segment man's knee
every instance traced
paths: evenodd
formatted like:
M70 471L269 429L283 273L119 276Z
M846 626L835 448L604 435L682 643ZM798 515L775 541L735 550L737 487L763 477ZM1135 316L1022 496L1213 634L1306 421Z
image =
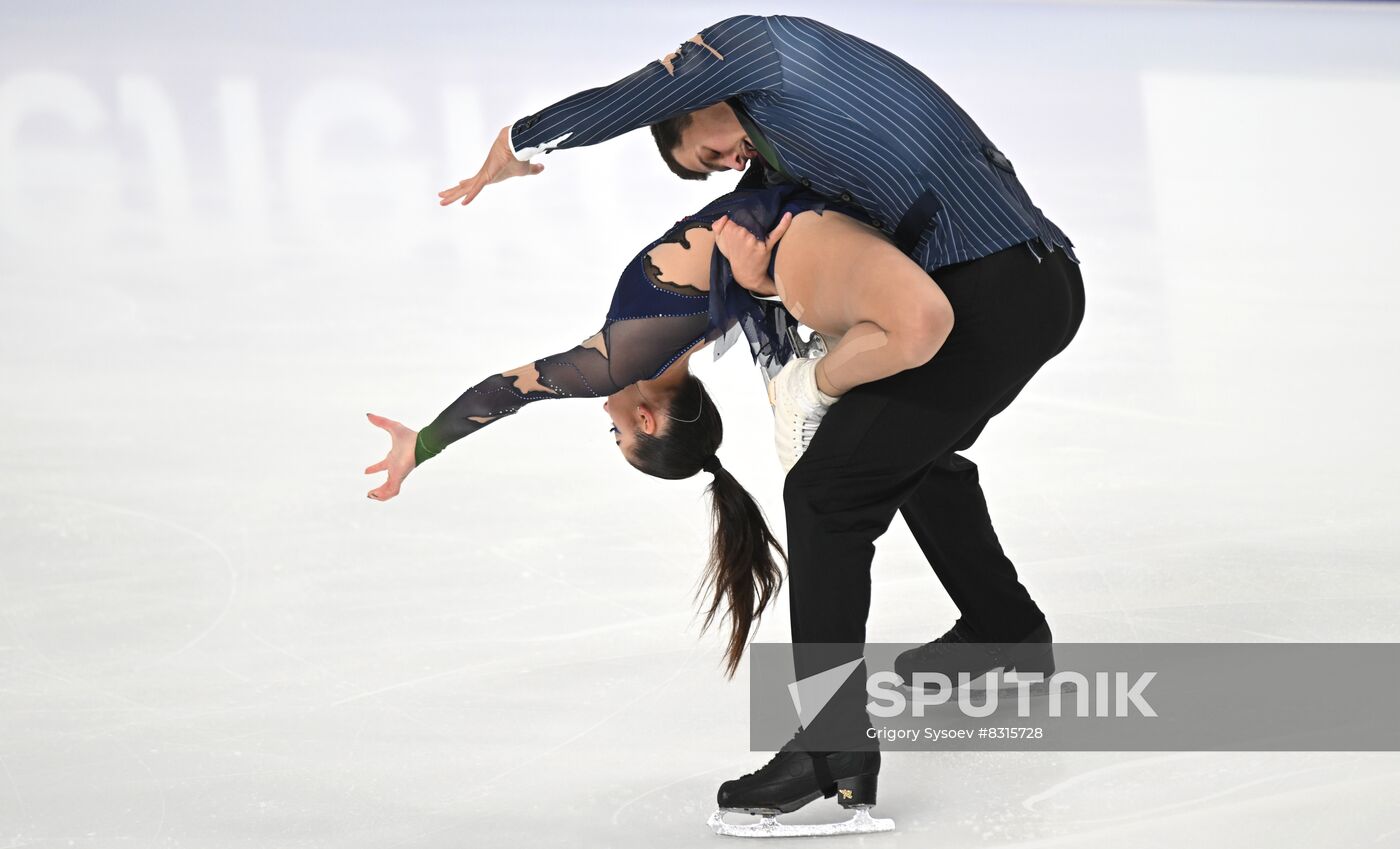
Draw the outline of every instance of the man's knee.
M805 467L800 459L785 479L783 492L790 548L798 538L817 540L823 544L831 544L836 540L871 542L886 531L910 483L902 475L843 476L831 467L813 464Z
M937 458L933 465L934 469L946 472L958 472L964 476L974 479L978 478L978 467L973 461L954 452L964 449L960 447L956 447ZM963 441L972 442L965 437ZM980 426L974 430L980 432Z
M792 519L816 515L815 508L821 481L821 477L811 471L811 463L806 466L800 461L790 470L784 480L783 495L785 509L789 518L790 528Z

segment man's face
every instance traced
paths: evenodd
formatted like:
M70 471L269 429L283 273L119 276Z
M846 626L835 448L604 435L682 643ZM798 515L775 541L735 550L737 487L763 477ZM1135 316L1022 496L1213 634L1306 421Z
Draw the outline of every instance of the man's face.
M690 170L705 173L730 170L743 171L748 161L759 156L728 104L718 103L692 113L692 122L681 132L681 141L672 153L679 164Z

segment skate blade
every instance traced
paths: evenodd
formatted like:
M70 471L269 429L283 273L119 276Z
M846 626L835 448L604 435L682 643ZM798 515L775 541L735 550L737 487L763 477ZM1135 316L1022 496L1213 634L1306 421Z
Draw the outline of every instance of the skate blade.
M777 822L775 814L759 814L759 822L744 824L732 824L725 822L723 818L726 813L744 813L740 811L716 810L706 823L719 835L738 837L811 837L871 833L892 831L896 828L893 820L888 818L873 818L866 807L855 807L851 819L837 823L821 824L788 824Z

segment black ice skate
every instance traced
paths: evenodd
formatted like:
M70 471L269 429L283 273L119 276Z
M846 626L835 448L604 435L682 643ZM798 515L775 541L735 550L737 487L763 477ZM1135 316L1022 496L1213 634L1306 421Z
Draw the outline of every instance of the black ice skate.
M1049 690L1045 682L1055 671L1051 631L1044 621L1022 639L1014 643L981 643L960 618L947 633L933 641L917 648L905 651L896 658L895 671L904 681L900 689L909 695L914 695L911 686L914 673L946 675L952 689L957 689L964 674L968 684L995 670L1001 671L996 677L996 688L1003 693L1015 693L1020 683L1019 677L1009 673L1038 673L1043 676L1042 682L1030 685L1030 695L1043 695ZM939 692L937 684L926 684L921 695L932 696Z
M795 748L796 737L756 772L722 783L717 795L719 809L710 817L709 824L717 834L742 837L772 837L813 836L890 831L894 829L893 820L871 818L868 809L875 804L880 755L878 751L838 752L825 753L801 751ZM855 810L852 819L826 824L788 824L776 822L777 815L793 812L819 797L834 797L841 807ZM757 815L761 818L755 823L738 825L724 822L724 815L731 812Z

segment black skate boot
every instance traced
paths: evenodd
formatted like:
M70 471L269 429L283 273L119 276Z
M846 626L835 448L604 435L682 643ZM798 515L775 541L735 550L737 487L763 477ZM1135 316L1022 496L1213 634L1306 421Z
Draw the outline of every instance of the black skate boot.
M962 673L971 681L993 670L1000 669L1004 675L1011 672L1040 673L1047 680L1055 670L1051 631L1044 620L1021 639L1013 643L983 643L960 618L948 632L930 643L901 653L896 659L895 671L904 680L906 689L911 687L914 673L947 675L953 689L958 688ZM939 692L937 684L927 683L922 695L933 695ZM1046 686L1042 683L1032 688L1033 693L1043 692ZM1014 689L1017 684L1001 682L1003 688Z
M894 830L893 820L871 818L867 810L875 804L880 758L880 751L807 752L799 748L800 732L759 770L722 784L717 795L718 809L708 822L717 833L734 836L809 836ZM834 797L842 808L855 809L854 817L844 822L814 825L790 825L777 822L776 816L796 810L819 797ZM760 817L759 823L735 825L724 822L723 815L731 812L754 814Z

